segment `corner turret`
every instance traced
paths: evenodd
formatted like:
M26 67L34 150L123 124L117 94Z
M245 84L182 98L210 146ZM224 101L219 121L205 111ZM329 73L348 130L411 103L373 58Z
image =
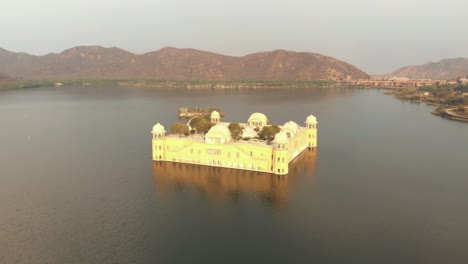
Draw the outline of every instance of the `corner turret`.
M307 117L305 124L306 124L307 138L308 147L310 148L314 148L317 147L317 125L318 123L316 117L312 115L311 115Z
M273 173L279 175L283 175L288 174L288 165L289 161L288 156L289 142L288 135L284 132L280 132L275 135L275 137L273 143Z
M163 126L159 123L157 123L153 128L152 132L153 136L152 143L152 150L153 160L164 160L165 156L165 134L166 132L164 126Z

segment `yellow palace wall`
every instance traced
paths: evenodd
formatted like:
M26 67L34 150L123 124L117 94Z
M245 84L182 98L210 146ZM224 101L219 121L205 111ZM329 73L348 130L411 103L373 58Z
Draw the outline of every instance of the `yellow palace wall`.
M292 161L292 160L296 157L305 149L310 146L311 147L316 147L316 135L317 130L315 129L310 131L304 128L300 128L302 129L300 133L299 133L295 136L289 139L288 148L288 155L287 153L288 162ZM310 134L310 138L309 140L309 136Z
M273 149L271 145L265 145L243 144L240 142L233 142L221 145L207 144L203 141L189 138L167 137L161 140L153 139L153 160L161 160L215 166L254 170L268 172L272 172L272 157ZM161 146L161 151L158 147Z

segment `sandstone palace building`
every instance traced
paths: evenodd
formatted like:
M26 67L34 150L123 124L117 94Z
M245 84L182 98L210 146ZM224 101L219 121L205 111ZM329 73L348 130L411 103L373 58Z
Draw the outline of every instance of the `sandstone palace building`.
M300 126L293 121L286 122L283 126L279 126L281 131L275 135L272 142L258 139L258 132L265 126L269 126L267 117L261 113L253 113L246 123L240 123L243 127L242 135L243 139L236 141L231 137L231 133L228 127L231 122L221 122L221 115L216 111L212 111L210 121L215 124L205 135L193 134L186 136L174 135L166 135L165 127L158 123L153 127L152 154L154 161L161 161L185 163L265 172L281 175L288 174L288 164L307 148L315 148L317 144L317 119L312 115L306 118L304 126Z

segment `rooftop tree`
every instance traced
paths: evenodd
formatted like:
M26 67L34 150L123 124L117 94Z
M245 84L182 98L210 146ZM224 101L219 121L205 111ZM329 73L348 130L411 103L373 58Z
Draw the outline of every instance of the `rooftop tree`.
M272 140L273 140L275 135L281 131L280 127L277 125L273 125L269 126L264 126L260 132L258 134L260 138L268 141L268 144L270 144Z
M210 129L210 128L214 126L215 124L212 123L207 121L205 116L199 116L192 118L189 125L197 131L197 133L201 133L206 134Z
M178 122L172 125L170 129L171 133L180 135L179 136L179 137L183 134L187 134L188 132L188 128L185 124Z
M243 132L244 127L243 127L238 123L230 123L228 127L229 131L230 130L232 138L237 141L238 140L240 140L242 138Z

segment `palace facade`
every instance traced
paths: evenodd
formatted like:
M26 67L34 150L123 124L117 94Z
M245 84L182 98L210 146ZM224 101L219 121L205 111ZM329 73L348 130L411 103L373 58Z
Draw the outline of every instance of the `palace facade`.
M288 166L304 149L317 147L317 119L312 115L306 118L305 126L301 127L293 121L286 122L283 126L279 126L281 131L275 135L274 140L270 143L266 140L259 140L257 134L263 127L268 126L268 118L262 113L253 113L246 123L239 123L244 127L243 131L242 140L234 141L228 128L230 122L221 122L221 118L218 112L212 111L210 118L211 122L215 124L205 135L195 134L187 136L167 135L164 126L158 123L153 127L152 152L154 161L163 161L196 164L200 165L266 172L281 175L288 174Z

